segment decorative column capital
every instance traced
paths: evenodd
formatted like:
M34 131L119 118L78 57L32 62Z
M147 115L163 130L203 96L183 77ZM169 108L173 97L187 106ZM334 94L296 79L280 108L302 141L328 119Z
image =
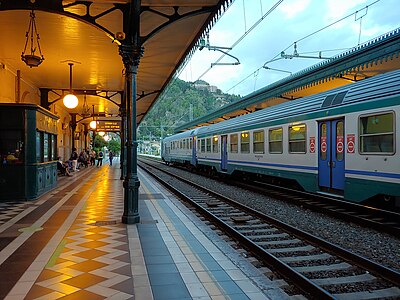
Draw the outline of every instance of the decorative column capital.
M120 116L122 117L126 117L126 112L127 114L126 109L126 107L122 106L121 106L119 110L120 112Z
M123 44L119 46L119 54L121 55L125 68L127 69L132 66L138 66L140 62L140 58L143 56L144 52L144 47L140 46L136 46L131 44Z

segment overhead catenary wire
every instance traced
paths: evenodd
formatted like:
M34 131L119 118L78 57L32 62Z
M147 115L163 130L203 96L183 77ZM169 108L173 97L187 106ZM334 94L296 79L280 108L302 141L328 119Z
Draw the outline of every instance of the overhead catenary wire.
M271 13L283 2L283 0L279 0L281 1L276 2L272 8L270 9L259 19L246 31L245 32L238 40L236 40L230 48L232 49L240 43L251 31L255 28ZM200 79L212 69L212 67L210 67L206 70L200 75L196 81L200 80ZM211 64L214 65L218 63L224 58L226 54L222 54L214 63ZM228 50L225 52L229 52L231 50Z
M273 58L268 61L270 62L276 60L282 54L280 53L285 52L297 43L306 39L330 27L352 16L357 14L359 12L381 1L382 0L377 0L367 5L361 9L354 12L345 16L340 19L321 28L303 37L292 43L287 47L274 56ZM227 93L242 83L261 69L267 63L264 63L263 66L259 67L259 68L252 72L243 79L237 83L227 90L226 91ZM332 50L325 50L328 51L334 51ZM319 52L323 52L321 51L316 51Z

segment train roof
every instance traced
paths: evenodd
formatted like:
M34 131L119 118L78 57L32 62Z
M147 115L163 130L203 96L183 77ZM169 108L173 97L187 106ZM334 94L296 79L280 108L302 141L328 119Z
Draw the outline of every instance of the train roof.
M201 128L197 128L190 130L180 133L164 138L164 140L162 141L166 142L172 140L181 139L196 136L198 131Z
M310 113L353 104L372 100L380 99L398 94L400 94L400 70L396 70L369 78L355 83L310 96L305 97L264 109L248 114L200 128L196 135L203 136L224 132L231 132L240 127L241 129L250 128L259 124L280 119L292 117L306 113Z

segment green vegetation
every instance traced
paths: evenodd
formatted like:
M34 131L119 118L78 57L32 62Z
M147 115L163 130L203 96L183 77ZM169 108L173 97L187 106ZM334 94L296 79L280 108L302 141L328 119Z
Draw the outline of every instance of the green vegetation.
M115 155L116 154L120 153L121 149L121 144L120 140L119 135L118 135L114 133L108 133L108 141L106 141L103 137L98 134L95 135L94 145L94 149L98 154L101 148L102 151L105 147L107 147L107 149L112 151Z
M166 91L153 107L142 122L138 130L138 138L139 144L148 144L146 152L154 150L154 152L156 147L152 145L152 141L158 141L166 136L174 133L174 128L195 119L205 115L225 105L239 100L240 96L226 94L222 92L214 86L210 86L207 82L200 80L194 83L186 82L176 78L169 86Z

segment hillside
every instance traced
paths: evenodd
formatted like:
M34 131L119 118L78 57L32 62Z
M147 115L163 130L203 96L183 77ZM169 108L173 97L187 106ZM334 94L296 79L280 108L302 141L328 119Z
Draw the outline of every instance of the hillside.
M195 119L207 114L227 104L231 103L240 99L240 96L226 94L221 92L216 86L210 86L207 82L200 80L194 83L186 82L177 78L170 85L168 89L153 107L139 127L138 136L138 140L157 140L174 132L174 128Z

